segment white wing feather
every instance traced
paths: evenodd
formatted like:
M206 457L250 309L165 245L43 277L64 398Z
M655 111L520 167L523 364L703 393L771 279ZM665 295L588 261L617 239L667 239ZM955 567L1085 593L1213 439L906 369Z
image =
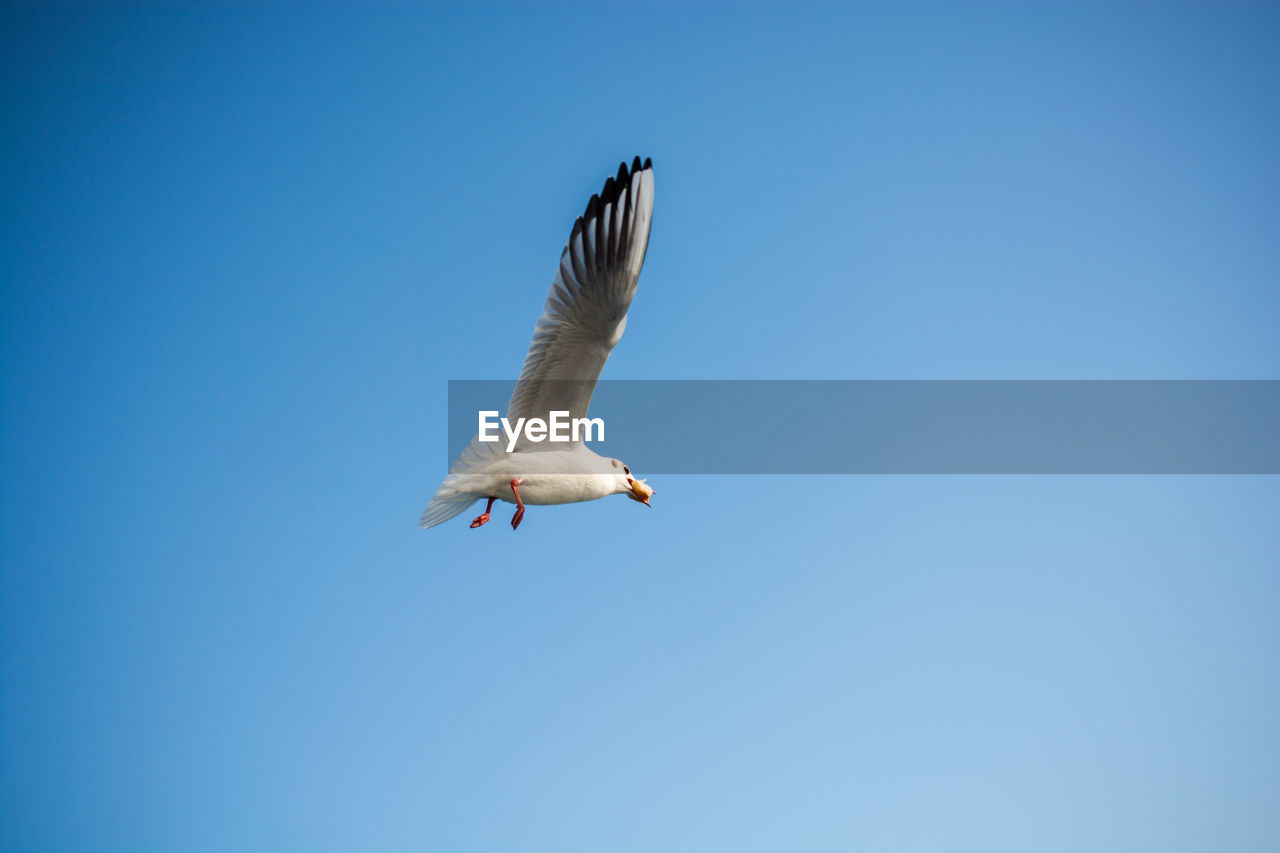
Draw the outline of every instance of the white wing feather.
M623 163L616 178L608 179L599 195L593 195L583 216L575 222L534 334L520 377L508 407L508 418L547 417L549 411L568 411L571 417L585 417L594 387L611 352L625 330L626 319L646 253L653 211L653 176L651 162L634 159L630 173Z

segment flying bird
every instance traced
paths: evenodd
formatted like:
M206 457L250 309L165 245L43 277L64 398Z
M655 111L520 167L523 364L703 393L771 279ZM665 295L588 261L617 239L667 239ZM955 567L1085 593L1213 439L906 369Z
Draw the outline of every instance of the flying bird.
M508 419L545 418L552 412L568 412L568 418L585 418L592 393L609 355L622 336L647 249L652 216L654 187L651 161L635 158L629 168L622 162L616 175L607 179L600 193L591 197L582 216L575 221L508 407ZM647 506L654 491L619 460L599 456L581 441L548 444L519 439L510 453L501 442L480 442L477 435L460 456L422 514L419 528L430 528L463 513L478 500L487 499L486 510L471 522L472 529L488 523L493 505L498 500L517 505L510 525L518 529L527 506L582 502L620 493Z

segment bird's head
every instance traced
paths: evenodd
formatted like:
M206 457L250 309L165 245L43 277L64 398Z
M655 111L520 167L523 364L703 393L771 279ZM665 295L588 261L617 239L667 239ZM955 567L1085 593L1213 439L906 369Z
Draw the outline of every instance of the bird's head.
M624 485L620 484L620 491L633 500L651 506L649 500L655 491L643 480L633 477L629 467L613 459L614 464L622 468Z

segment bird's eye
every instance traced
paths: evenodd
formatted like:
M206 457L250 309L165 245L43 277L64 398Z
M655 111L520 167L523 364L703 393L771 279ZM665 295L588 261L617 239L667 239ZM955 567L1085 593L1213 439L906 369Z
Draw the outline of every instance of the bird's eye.
M628 467L624 465L623 468L625 474L628 475L630 474L630 471Z

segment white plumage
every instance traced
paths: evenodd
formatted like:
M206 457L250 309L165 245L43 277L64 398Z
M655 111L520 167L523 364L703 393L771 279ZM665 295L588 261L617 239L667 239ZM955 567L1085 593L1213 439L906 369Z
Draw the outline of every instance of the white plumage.
M568 411L571 418L586 417L591 396L606 361L625 330L627 316L647 250L653 207L653 174L651 164L636 157L629 171L625 162L575 221L507 411L507 418L547 418L552 411ZM459 514L481 498L518 504L512 527L519 526L524 505L572 503L621 493L645 504L653 491L618 460L599 456L582 443L534 444L521 439L511 454L500 444L473 440L460 456L421 516L420 528L430 528ZM488 521L488 509L471 524L474 528Z

